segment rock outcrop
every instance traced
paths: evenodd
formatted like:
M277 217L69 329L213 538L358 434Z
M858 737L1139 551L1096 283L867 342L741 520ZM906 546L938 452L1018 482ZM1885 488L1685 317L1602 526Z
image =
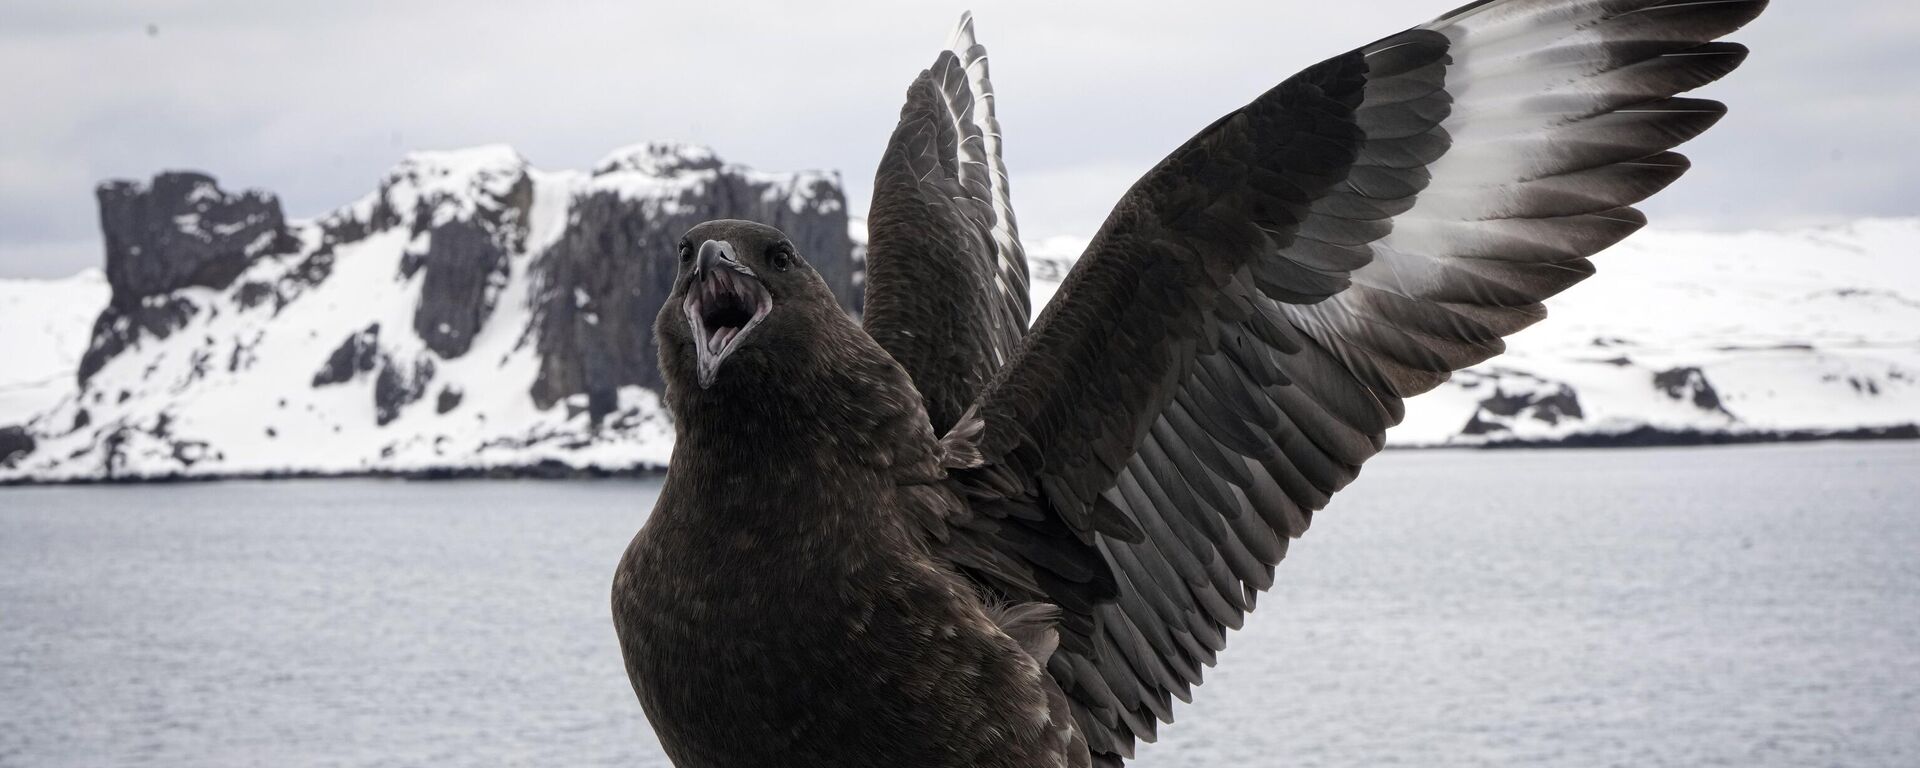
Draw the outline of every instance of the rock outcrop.
M1461 434L1474 437L1507 434L1515 431L1516 421L1531 421L1549 427L1586 418L1574 387L1565 383L1549 382L1517 372L1495 368L1489 370L1485 380L1492 390L1480 400L1478 407L1462 429ZM1461 374L1462 379L1473 378L1475 373Z
M37 442L31 433L21 426L0 427L0 466L12 467L18 459L24 458L35 450Z
M533 185L523 163L495 162L473 174L473 183L464 188L446 189L418 177L423 172L418 163L406 163L383 187L389 196L395 185L405 182L424 190L414 202L409 250L400 265L405 278L423 272L418 303L413 316L413 329L432 351L448 359L466 354L476 334L494 310L500 293L510 278L509 258L524 249L528 217L533 200Z
M575 394L585 394L592 420L598 421L613 411L621 386L661 387L651 327L655 316L671 289L678 263L670 259L634 257L638 254L673 254L683 233L699 222L719 218L750 219L783 229L848 307L858 311L844 196L835 180L823 174L771 175L726 165L706 149L672 144L651 144L618 151L600 163L576 197L564 236L541 255L534 268L538 296L534 324L542 365L531 394L542 409Z
M294 251L299 246L274 195L255 190L232 194L222 190L211 176L190 172L166 172L154 176L150 183L111 181L96 188L106 252L106 273L111 289L110 305L95 322L93 338L78 370L82 384L114 356L144 337L163 339L186 323L198 309L190 300L174 295L177 290L197 286L223 290L257 258Z
M1654 375L1653 386L1671 399L1691 403L1702 411L1716 412L1731 416L1714 386L1699 367L1687 366L1661 371Z
M422 357L415 360L411 366L402 366L389 357L383 357L380 372L375 379L374 394L376 425L384 427L399 417L403 407L419 400L424 396L436 372L436 366L431 357Z
M311 385L316 388L345 383L362 374L373 372L379 361L379 342L380 326L377 322L349 336L327 357L326 361L312 378Z
M411 154L386 174L367 197L310 221L286 221L274 196L262 192L226 193L204 173L165 173L148 183L110 182L100 188L111 296L78 367L78 389L53 409L0 436L9 463L0 480L170 477L181 475L379 471L595 463L630 466L661 463L670 428L653 392L660 382L650 328L675 276L678 238L693 225L712 218L748 218L781 227L853 310L858 270L837 175L817 172L767 173L723 161L707 148L654 143L617 151L587 172L541 172L507 146Z
M163 295L188 286L225 288L259 255L288 252L297 247L275 196L255 189L233 194L222 190L211 176L192 172L163 172L147 183L117 180L100 185L96 191L106 249L106 273L112 289L112 305L122 309L136 308L144 298Z

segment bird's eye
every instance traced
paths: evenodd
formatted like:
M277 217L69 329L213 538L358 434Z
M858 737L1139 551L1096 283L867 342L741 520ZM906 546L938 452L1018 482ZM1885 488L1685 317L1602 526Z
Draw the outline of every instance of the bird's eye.
M786 272L792 267L793 255L791 251L784 247L780 247L773 250L769 256L769 262L773 269L778 272Z
M690 241L683 239L678 246L678 252L681 263L689 262L693 254L693 250Z

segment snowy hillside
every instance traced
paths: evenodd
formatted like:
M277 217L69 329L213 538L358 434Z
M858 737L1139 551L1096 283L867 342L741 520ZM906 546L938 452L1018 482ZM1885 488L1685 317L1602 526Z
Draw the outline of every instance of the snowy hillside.
M816 173L770 174L724 163L703 147L652 145L618 150L589 172L542 172L505 147L409 155L366 198L313 220L284 220L271 194L226 192L200 174L163 174L150 183L115 182L101 187L107 268L61 281L0 281L0 441L0 482L335 473L620 471L664 463L672 432L657 400L650 323L673 278L672 246L684 229L709 217L751 217L786 229L851 307L858 306L863 227L848 219L836 176ZM1619 444L1914 434L1920 411L1920 220L1881 220L1841 228L1736 234L1647 231L1595 259L1600 274L1551 302L1550 319L1510 339L1510 352L1413 401L1392 445ZM1036 307L1051 296L1085 242L1059 237L1031 243Z
M7 356L29 361L8 377L35 387L0 410L0 481L428 471L620 469L664 463L672 434L652 390L659 382L649 328L675 272L674 245L687 227L710 218L751 218L781 226L850 305L854 302L852 249L838 177L820 173L764 173L724 163L702 146L648 145L618 150L589 172L542 172L505 146L412 154L394 168L366 198L311 221L285 221L273 196L262 192L228 193L203 174L163 173L150 183L113 182L100 187L110 299L95 275L53 284L9 284L4 325ZM63 383L57 402L46 402L49 379ZM40 333L53 337L61 353L49 352Z
M80 359L88 344L88 333L95 318L108 303L109 289L104 273L93 268L61 280L0 280L0 427L48 409L72 391Z
M1763 436L1867 430L1912 430L1920 421L1920 220L1862 221L1847 227L1781 233L1705 234L1647 231L1595 259L1599 274L1550 303L1549 319L1511 339L1509 354L1454 380L1447 389L1426 397L1394 437L1399 443L1452 443L1510 439L1551 441L1655 431ZM1571 391L1580 410L1573 415L1542 401L1547 389Z

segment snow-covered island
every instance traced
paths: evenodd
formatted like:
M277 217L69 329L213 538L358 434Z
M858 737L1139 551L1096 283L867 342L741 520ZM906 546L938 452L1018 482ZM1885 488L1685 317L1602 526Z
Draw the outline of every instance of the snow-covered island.
M553 474L624 472L661 467L673 435L658 399L650 325L674 275L673 246L684 229L709 217L755 218L786 230L854 312L859 308L862 226L850 217L836 173L767 173L724 162L703 146L652 143L616 151L587 172L539 170L503 146L410 154L367 197L310 220L286 220L272 194L226 191L204 174L164 173L149 182L112 182L99 188L107 255L104 269L54 281L0 279L0 483L349 474ZM1632 445L1848 437L1920 437L1920 219L1863 221L1846 227L1732 234L1647 231L1595 259L1600 274L1551 302L1551 318L1509 340L1510 352L1409 403L1407 421L1388 435L1393 446ZM1056 237L1030 243L1036 305L1050 297L1085 241Z

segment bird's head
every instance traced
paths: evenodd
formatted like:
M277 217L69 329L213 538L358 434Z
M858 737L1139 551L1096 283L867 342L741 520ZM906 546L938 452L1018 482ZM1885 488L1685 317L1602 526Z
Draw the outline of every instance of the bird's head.
M723 380L753 386L797 361L793 359L805 345L814 344L828 313L844 316L827 285L782 232L772 227L740 220L714 220L692 227L678 245L679 266L674 288L656 320L655 331L661 355L662 370L671 388L710 390Z

